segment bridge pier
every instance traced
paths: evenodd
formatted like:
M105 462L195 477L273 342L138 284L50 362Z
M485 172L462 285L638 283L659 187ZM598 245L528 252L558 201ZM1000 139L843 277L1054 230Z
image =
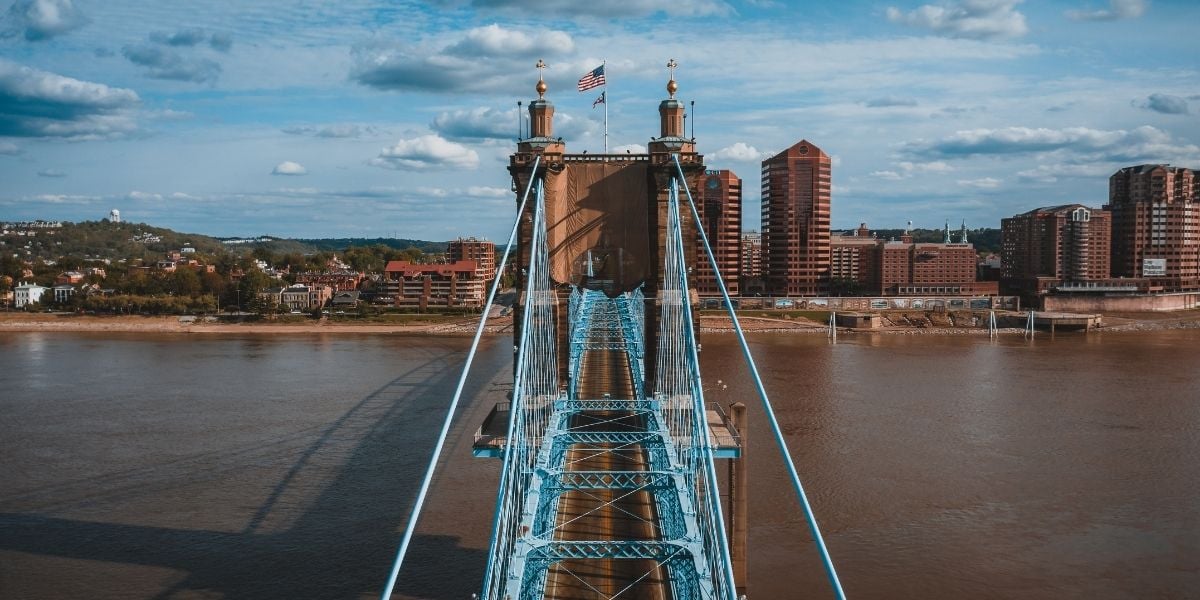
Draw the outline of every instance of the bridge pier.
M746 407L743 402L736 402L731 407L731 422L740 439L740 456L729 460L730 536L730 554L736 590L739 596L745 596L747 589L748 512L748 471L746 461L747 438Z

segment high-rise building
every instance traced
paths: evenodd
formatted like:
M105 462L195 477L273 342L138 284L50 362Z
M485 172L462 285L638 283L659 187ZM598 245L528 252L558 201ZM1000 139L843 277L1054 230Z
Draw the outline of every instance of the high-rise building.
M742 279L751 278L761 278L763 274L762 237L758 231L749 231L741 234L741 253L742 259L740 275Z
M492 241L478 239L474 237L461 238L448 242L447 255L447 260L452 263L460 261L472 261L476 266L476 279L485 282L490 282L495 276L495 245Z
M707 170L704 175L700 200L701 222L729 294L736 295L740 293L739 278L742 257L741 227L742 181L730 170ZM699 236L697 236L697 251L695 269L696 288L700 295L720 295L720 290Z
M1002 220L1001 275L1007 286L1020 290L1042 292L1048 287L1067 282L1103 281L1110 277L1110 253L1111 219L1108 211L1089 208L1079 204L1070 204L1039 208Z
M828 291L831 255L830 238L831 178L831 158L819 148L804 139L793 146L762 162L761 213L765 276L768 292L774 295L822 295Z
M1196 184L1196 173L1189 169L1160 164L1148 164L1123 168L1110 177L1109 203L1104 206L1112 215L1111 267L1113 276L1173 279L1166 288L1194 288L1200 284L1200 185Z

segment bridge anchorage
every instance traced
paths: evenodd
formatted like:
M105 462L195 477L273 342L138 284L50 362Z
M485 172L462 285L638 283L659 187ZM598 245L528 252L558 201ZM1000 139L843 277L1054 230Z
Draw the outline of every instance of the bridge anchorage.
M647 154L568 154L563 140L552 136L554 107L545 97L545 82L538 82L539 97L529 104L530 130L510 159L509 170L519 195L517 216L499 268L505 270L512 248L521 291L514 316L514 386L510 401L496 405L476 434L475 456L502 458L491 544L479 597L487 600L657 598L736 600L746 592L746 483L743 453L744 405L735 404L731 419L718 405L705 403L696 343L696 295L687 278L699 248L721 281L692 193L705 169L693 139L684 138L684 109L672 77L659 108L662 135L649 141ZM734 329L836 597L845 597L735 314L730 310ZM496 278L382 597L390 599L444 444L500 278ZM730 520L727 528L715 462L730 458ZM726 308L732 306L722 282Z

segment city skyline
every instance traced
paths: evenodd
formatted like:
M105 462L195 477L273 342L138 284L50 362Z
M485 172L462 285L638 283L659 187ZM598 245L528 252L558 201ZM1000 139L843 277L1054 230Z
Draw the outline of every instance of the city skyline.
M218 236L451 238L466 234L501 239L512 220L513 197L504 165L517 133L517 102L534 98L535 61L545 58L549 98L557 107L556 130L573 150L602 151L603 107L591 108L600 90L576 93L575 80L605 60L611 149L638 152L657 131L655 107L665 94L667 58L678 60L679 99L696 104L688 123L710 168L733 170L755 191L761 161L805 138L827 151L833 160L832 228L842 230L867 220L883 228L965 221L973 227L998 227L1001 219L1037 206L1105 203L1110 174L1129 165L1155 162L1200 169L1200 79L1190 61L1200 45L1188 29L1200 10L1187 2L1122 0L906 2L846 2L836 6L702 0L574 7L570 3L456 2L413 4L354 2L280 10L258 3L174 3L170 7L120 2L21 0L0 7L0 220L95 220L117 207L125 219ZM760 199L751 191L744 199L742 228L755 229Z

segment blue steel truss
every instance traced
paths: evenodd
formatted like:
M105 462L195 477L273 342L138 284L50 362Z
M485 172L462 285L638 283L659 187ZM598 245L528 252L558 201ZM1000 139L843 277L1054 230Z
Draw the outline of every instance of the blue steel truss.
M581 561L648 560L663 571L671 597L682 599L736 599L701 389L681 230L678 184L672 183L667 229L668 239L658 297L660 338L653 396L645 395L644 299L640 290L610 298L597 290L573 289L567 304L568 382L557 382L556 349L549 333L556 331L552 285L546 265L544 199L541 184L537 182L523 316L518 344L518 365L501 477L493 539L482 597L491 600L542 598L550 569L564 570ZM647 493L653 509L636 518L653 521L648 539L568 539L571 526L581 519L600 517L586 513L574 516L563 512L564 497L581 492L608 492L615 500ZM599 352L620 362L619 371L628 373L628 389L585 389L581 382L590 377L588 358ZM581 470L586 461L601 455L630 460L622 470Z

